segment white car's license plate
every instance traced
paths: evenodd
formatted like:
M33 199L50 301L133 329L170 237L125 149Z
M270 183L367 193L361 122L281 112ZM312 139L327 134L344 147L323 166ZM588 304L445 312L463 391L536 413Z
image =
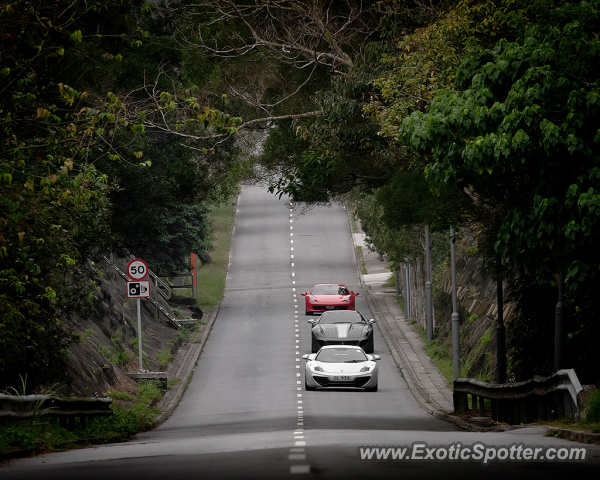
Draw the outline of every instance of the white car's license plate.
M328 378L332 381L353 381L355 377L351 376L333 376Z

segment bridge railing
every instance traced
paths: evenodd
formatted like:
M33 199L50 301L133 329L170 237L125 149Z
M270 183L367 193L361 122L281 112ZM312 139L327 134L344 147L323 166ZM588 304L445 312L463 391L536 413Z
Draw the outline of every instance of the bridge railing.
M565 369L556 372L548 377L538 377L522 382L499 384L492 384L471 379L461 378L455 380L453 396L455 413L466 413L469 409L468 395L472 396L471 410L485 417L485 399L490 401L492 421L514 425L523 424L549 420L562 417L575 416L578 412L578 405L577 396L583 389L573 369Z

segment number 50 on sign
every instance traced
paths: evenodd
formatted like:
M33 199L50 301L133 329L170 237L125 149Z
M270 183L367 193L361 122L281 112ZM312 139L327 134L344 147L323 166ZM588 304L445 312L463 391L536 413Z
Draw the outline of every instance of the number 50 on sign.
M148 273L148 266L144 260L138 259L133 259L127 266L127 273L129 277L133 280L140 280L146 277Z

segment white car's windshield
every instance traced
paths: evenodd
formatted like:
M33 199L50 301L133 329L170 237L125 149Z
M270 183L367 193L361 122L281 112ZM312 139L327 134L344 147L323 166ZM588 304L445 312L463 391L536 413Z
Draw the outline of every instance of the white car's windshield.
M327 348L320 351L315 359L317 361L329 363L355 363L368 361L368 359L361 349L351 348Z

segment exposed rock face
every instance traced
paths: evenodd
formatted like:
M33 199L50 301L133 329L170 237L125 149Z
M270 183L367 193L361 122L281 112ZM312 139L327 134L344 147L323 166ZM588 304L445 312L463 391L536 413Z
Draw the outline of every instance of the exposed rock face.
M92 301L96 312L88 318L82 319L73 327L73 332L80 334L81 342L69 349L68 371L70 379L70 384L53 387L61 394L73 394L86 396L103 395L110 389L125 390L134 389L135 383L126 376L127 371L138 371L137 327L137 299L127 299L125 280L105 261L94 266L100 284ZM144 356L144 368L151 371L161 371L166 369L166 364L161 363L157 357L166 360L165 350L173 353L180 344L177 331L157 309L149 301L141 299L140 303L142 330L142 344ZM169 305L151 285L151 296L158 299L159 304L175 317ZM125 273L128 260L124 258L113 258L114 263Z

